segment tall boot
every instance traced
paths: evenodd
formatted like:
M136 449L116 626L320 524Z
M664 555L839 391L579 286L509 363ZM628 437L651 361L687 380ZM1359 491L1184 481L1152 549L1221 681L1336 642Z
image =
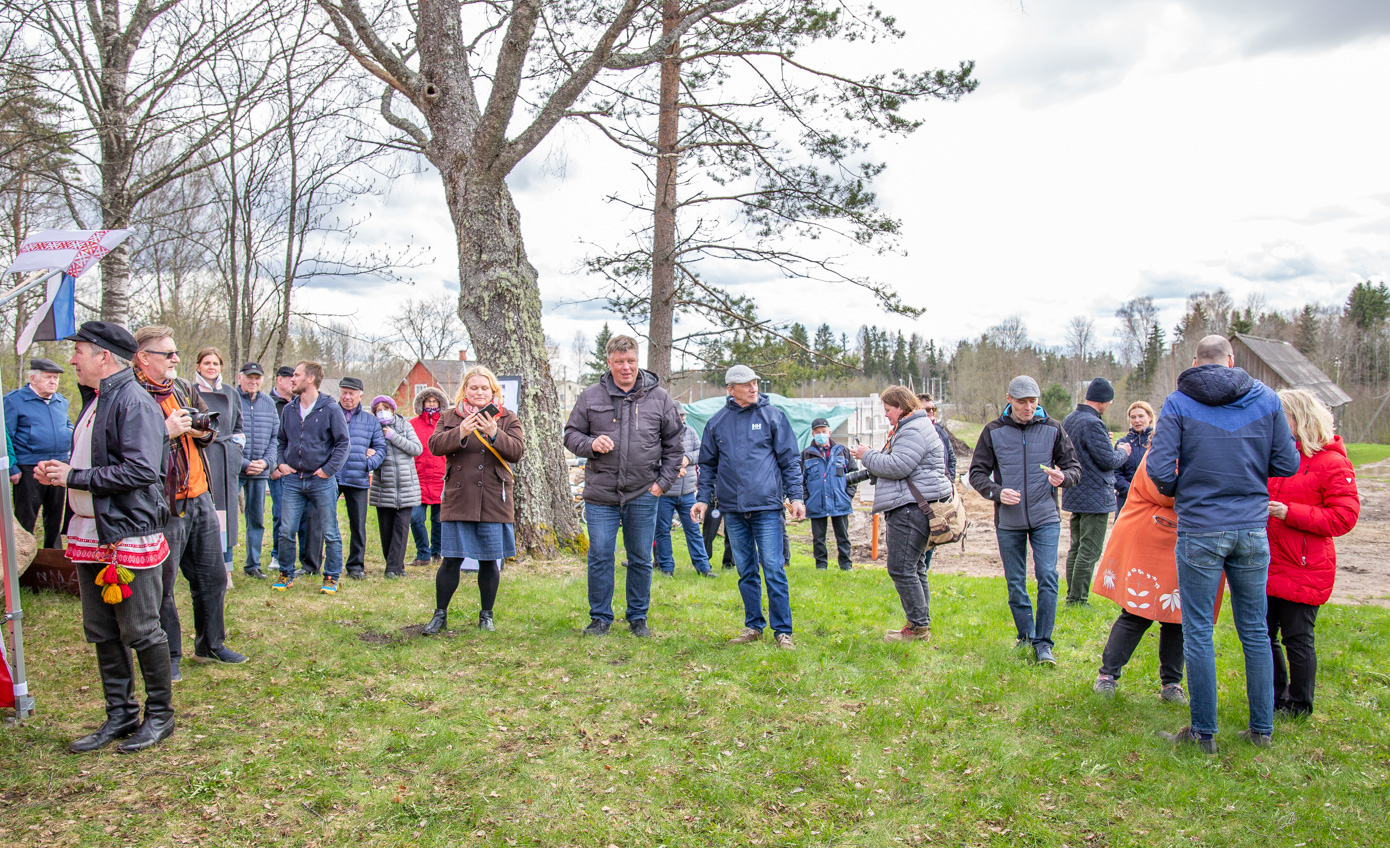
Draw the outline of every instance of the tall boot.
M447 610L443 609L436 609L431 620L422 630L422 635L427 636L432 636L447 628Z
M162 643L138 651L139 663L144 682L146 699L144 720L137 731L128 739L117 746L117 752L131 753L154 745L169 737L174 732L175 724L172 697L171 663L167 645Z
M120 641L105 641L94 643L105 698L106 720L95 732L71 742L68 750L73 753L83 753L101 749L113 741L127 737L136 731L140 723L139 703L133 697L133 666L129 650Z

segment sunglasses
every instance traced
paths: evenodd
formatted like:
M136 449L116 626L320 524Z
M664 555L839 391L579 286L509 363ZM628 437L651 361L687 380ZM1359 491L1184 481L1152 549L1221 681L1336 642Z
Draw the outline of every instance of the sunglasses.
M166 358L172 358L178 356L179 352L178 350L170 351L159 351L146 349L141 352L162 356Z

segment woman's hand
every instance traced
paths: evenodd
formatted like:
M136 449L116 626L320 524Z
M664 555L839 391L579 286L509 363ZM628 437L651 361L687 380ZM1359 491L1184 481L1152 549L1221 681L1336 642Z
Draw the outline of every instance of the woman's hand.
M1277 519L1282 520L1286 519L1288 513L1288 509L1287 505L1281 502L1274 501L1270 501L1268 505L1268 511L1269 515Z
M849 448L851 455L857 460L861 460L871 449L868 445L861 443L856 443L855 445Z
M483 412L476 412L464 419L463 426L469 429L474 429L480 431L490 439L495 439L499 428L495 419Z

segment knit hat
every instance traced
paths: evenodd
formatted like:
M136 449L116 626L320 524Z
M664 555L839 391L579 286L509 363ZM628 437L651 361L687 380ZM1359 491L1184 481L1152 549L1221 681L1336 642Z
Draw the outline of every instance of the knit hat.
M1008 396L1017 400L1040 397L1039 385L1035 379L1026 375L1020 375L1011 380L1008 387Z
M384 402L388 404L394 412L398 409L397 404L391 396L379 395L372 399L369 409L370 408L374 410L378 404Z
M1102 403L1109 402L1114 400L1115 394L1113 387L1108 381L1101 377L1097 377L1090 382L1086 391L1085 400Z

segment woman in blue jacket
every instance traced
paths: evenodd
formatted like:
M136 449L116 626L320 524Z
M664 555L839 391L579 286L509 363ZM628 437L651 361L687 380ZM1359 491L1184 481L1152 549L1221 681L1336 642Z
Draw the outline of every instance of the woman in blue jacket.
M848 529L848 518L853 509L853 497L856 485L846 485L846 475L858 469L858 464L845 447L831 441L829 423L824 417L813 420L811 442L800 456L806 499L806 513L812 527L813 551L817 569L828 569L827 524L832 524L837 544L837 557L840 570L852 570L851 548Z
M1152 407L1146 401L1136 401L1129 406L1127 413L1131 428L1128 433L1117 442L1117 447L1121 444L1128 444L1131 450L1129 455L1123 464L1115 469L1116 515L1122 510L1135 473L1151 441L1155 416Z

